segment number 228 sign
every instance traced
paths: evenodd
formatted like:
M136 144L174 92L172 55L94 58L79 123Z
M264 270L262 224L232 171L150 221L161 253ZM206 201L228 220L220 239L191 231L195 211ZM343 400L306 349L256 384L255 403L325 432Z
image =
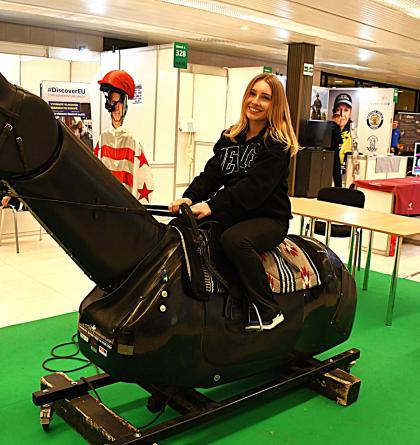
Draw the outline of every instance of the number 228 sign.
M174 67L177 68L181 68L185 69L187 68L188 60L188 43L174 42Z

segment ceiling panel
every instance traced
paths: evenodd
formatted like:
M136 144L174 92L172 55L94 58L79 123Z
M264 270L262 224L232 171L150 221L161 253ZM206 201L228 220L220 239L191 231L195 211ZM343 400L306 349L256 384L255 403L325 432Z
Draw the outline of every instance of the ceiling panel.
M60 0L0 1L0 20L57 28L99 33L103 35L161 43L168 43L181 40L190 43L190 48L230 55L243 55L286 63L288 42L306 42L316 44L316 67L333 72L390 83L395 83L420 89L420 20L382 4L385 0L356 0L349 2L306 0L297 1L275 0L262 0L251 2L247 0L231 0L224 2L209 0L125 0L116 2L108 0ZM342 64L355 65L348 68Z

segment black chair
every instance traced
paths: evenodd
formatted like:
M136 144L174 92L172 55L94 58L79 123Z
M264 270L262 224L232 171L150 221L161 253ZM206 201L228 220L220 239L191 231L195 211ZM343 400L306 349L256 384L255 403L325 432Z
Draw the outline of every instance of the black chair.
M363 208L365 203L365 196L363 192L354 188L326 187L319 190L317 199L323 201L355 207ZM352 236L352 227L350 226L334 223L332 223L329 236L343 238ZM326 222L317 220L314 222L313 233L324 236L326 235ZM361 239L361 228L360 232L355 234L359 237L358 244L357 255L359 267L360 269ZM348 265L349 271L352 266L353 244L350 250ZM306 228L306 235L309 229L309 224Z

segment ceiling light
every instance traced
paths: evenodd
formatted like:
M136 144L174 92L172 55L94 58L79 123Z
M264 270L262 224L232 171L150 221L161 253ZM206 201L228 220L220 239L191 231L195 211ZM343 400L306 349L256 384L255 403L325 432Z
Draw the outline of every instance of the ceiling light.
M415 18L420 19L420 2L417 0L373 0L376 2L393 9Z
M358 51L358 56L360 61L364 62L370 60L372 56L372 52L362 48L359 48Z
M105 14L107 11L106 0L90 0L87 4L88 8L92 13L97 14Z
M341 68L346 68L360 70L370 70L372 69L366 66L363 66L355 64L350 64L331 62L319 62L324 65L333 66Z
M415 18L420 19L420 7L416 7L414 8L407 8L406 13L411 16Z
M243 31L247 31L249 29L248 26L244 25L243 25L239 28Z

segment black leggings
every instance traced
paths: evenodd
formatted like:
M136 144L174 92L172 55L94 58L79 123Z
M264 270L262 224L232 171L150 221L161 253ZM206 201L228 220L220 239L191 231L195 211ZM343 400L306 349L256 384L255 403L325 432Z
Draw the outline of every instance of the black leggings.
M259 253L263 251L272 249L284 240L288 230L289 224L289 219L276 219L265 217L259 217L246 220L232 226L223 232L220 239L221 245L225 253L234 265L239 276L243 287L247 296L251 302L256 304L264 321L270 321L279 311L278 305L273 298L272 294Z

